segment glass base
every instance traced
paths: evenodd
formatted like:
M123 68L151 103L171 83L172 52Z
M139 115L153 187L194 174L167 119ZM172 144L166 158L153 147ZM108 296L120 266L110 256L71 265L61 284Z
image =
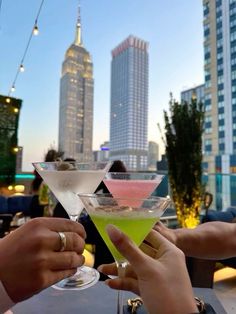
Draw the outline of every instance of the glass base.
M90 287L94 285L99 280L100 276L99 272L93 268L85 266L81 266L83 267L78 268L77 273L72 276L64 279L52 286L54 288L58 290L82 290Z

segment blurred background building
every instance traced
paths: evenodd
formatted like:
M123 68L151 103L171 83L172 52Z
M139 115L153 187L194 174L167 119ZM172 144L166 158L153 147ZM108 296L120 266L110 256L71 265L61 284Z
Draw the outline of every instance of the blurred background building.
M200 102L204 103L205 87L205 85L203 84L196 86L195 87L184 90L181 93L181 101L184 101L190 103L192 99L197 99L198 102Z
M16 155L16 173L21 173L22 171L22 166L23 152L23 148L22 146L18 146L18 151Z
M17 153L19 152L18 141L18 128L20 111L23 100L5 96L0 95L0 155L0 185L4 185L11 184L15 182L16 167Z
M157 163L159 159L159 146L156 142L150 141L148 143L148 170L152 171L156 171L157 169Z
M64 152L64 156L73 158L79 161L92 161L93 116L93 97L94 91L93 68L91 57L88 51L84 48L82 40L81 31L80 8L76 27L76 35L73 43L66 52L64 61L62 67L62 73L60 83L60 99L59 122L59 151Z
M109 142L108 141L104 142L104 143L100 145L100 150L93 151L93 153L94 161L99 162L104 161L108 161L109 159Z
M147 132L148 124L148 89L149 67L148 42L133 36L130 36L112 50L111 73L111 98L110 121L110 159L114 160L118 159L123 161L129 170L143 170L147 169L148 163L148 136Z

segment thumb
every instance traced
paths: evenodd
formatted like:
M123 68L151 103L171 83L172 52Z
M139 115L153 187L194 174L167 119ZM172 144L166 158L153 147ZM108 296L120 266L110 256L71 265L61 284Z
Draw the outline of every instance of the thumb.
M110 238L110 239L119 252L126 258L133 267L137 268L145 262L146 256L128 237L127 235L126 235L116 227L113 225L109 224L108 226L107 224L106 230Z

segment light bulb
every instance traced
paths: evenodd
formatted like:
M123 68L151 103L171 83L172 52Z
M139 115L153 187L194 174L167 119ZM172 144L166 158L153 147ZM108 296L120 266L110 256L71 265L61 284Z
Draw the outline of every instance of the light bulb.
M35 24L33 31L33 33L36 37L39 33L39 30L37 25Z
M23 64L21 64L20 67L20 72L24 72L25 70Z
M10 98L8 96L6 99L7 104L8 103L10 103Z
M12 85L11 90L13 93L15 91L15 87L16 86Z

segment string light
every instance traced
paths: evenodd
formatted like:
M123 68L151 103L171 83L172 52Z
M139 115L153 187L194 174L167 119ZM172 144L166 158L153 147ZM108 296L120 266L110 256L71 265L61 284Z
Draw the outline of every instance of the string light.
M21 71L19 72L24 72L25 70L25 69L23 65L24 64L21 64L19 70Z
M18 68L14 79L9 92L8 95L8 96L12 95L10 94L15 91L15 87L18 76L20 72L24 72L25 70L24 65L24 61L28 51L31 41L33 35L37 35L39 34L38 23L38 19L40 14L45 0L41 0L41 3L38 10L35 21L28 40L25 50L21 59L20 65ZM1 10L1 6L2 0L0 0L0 8ZM14 87L14 91L13 89Z
M33 33L36 37L39 33L39 30L37 25L36 23L33 29Z
M0 16L1 18L2 5L2 0L0 0ZM1 26L1 25L0 23L0 28ZM1 22L1 19L0 21Z

